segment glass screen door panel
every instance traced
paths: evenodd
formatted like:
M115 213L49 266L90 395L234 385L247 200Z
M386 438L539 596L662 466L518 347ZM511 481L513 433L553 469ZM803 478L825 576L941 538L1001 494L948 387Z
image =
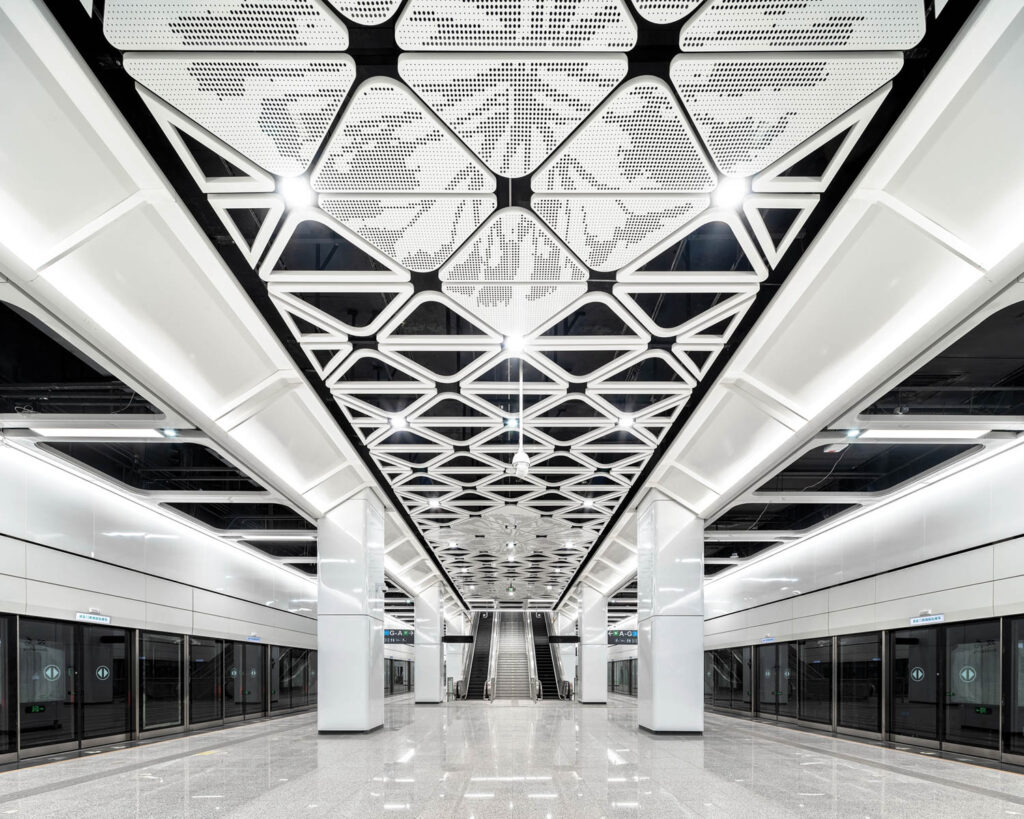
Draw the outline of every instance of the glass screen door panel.
M266 646L257 644L247 643L242 644L245 670L244 691L245 715L249 716L266 714L265 692L266 680L265 666Z
M317 651L310 650L308 660L308 704L312 706L317 704L318 699L317 664Z
M82 663L81 686L82 731L83 739L95 738L129 733L131 729L131 679L129 641L129 631L125 629L86 625L82 629Z
M713 651L704 651L704 701L705 705L713 705L714 701L714 674Z
M17 665L16 647L14 639L15 618L10 616L0 617L0 753L14 752L17 747L17 737L16 733L17 719L16 710L18 706L16 669Z
M226 641L224 645L224 659L223 663L224 679L224 718L238 717L244 714L244 690L245 675L243 651L243 644L236 642Z
M184 665L184 637L177 635L142 632L140 636L140 657L141 727L143 731L179 726L184 724L183 689Z
M826 639L799 641L799 685L800 702L799 711L800 719L815 722L829 724L832 720L832 639Z
M270 654L270 676L269 680L270 692L270 711L275 711L290 708L290 695L287 677L288 672L290 649L278 646L271 646L269 650Z
M23 749L78 740L75 692L75 628L73 624L22 617L20 624L19 668L20 745Z
M838 638L838 726L879 733L881 727L882 651L882 641L880 633L845 635Z
M221 666L223 642L219 639L191 637L189 644L189 718L191 723L196 724L220 720L222 715L222 704L223 670Z
M799 670L798 644L794 642L777 645L778 655L777 679L778 685L778 715L794 718L799 717L799 690L798 686Z
M1007 730L1004 747L1006 752L1024 755L1024 616L1006 620L1004 626L1007 632L1009 673L1007 676L1008 688L1005 698L1008 706Z
M931 740L939 739L939 710L941 703L941 680L939 664L939 629L934 627L894 630L890 636L890 665L891 733L903 736Z
M984 621L946 627L945 668L945 698L944 741L990 749L998 749L1000 725L1000 629L998 621Z
M762 645L757 647L757 700L758 712L761 716L772 717L777 716L778 688L777 682L778 664L777 655L779 646L773 645Z

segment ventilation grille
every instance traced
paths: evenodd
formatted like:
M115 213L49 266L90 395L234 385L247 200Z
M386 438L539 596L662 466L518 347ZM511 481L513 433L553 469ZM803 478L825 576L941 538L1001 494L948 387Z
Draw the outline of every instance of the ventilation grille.
M640 192L655 191L689 193L709 192L716 186L716 177L670 88L662 80L646 77L628 82L618 89L562 147L558 149L532 179L533 190L540 192Z
M312 176L313 189L324 192L425 192L430 193L453 192L477 193L495 191L495 179L478 160L452 136L441 122L399 82L379 76L364 82L355 93Z
M907 50L920 42L925 32L925 18L922 0L755 0L710 0L683 28L680 35L680 48L685 51L843 50L847 49L880 50Z
M831 55L762 57L750 56L716 59L678 55L671 64L670 75L717 167L729 176L748 176L761 170L819 130L896 75L902 65L902 54L835 56Z
M534 215L520 208L504 208L492 217L472 241L460 250L440 273L444 292L500 332L507 334L523 334L542 324L586 290L588 272Z
M629 63L624 55L591 55L585 58L559 57L508 57L420 55L403 55L399 62L399 74L434 111L494 172L506 177L522 177L536 168L624 77Z
M279 176L295 176L304 172L321 144L354 79L354 64L348 55L264 56L233 56L211 55L195 56L127 54L123 64L131 76L258 165Z
M104 36L120 50L253 50L342 51L348 47L348 33L343 23L318 0L164 0L160 2L141 2L137 0L106 0L103 18Z
M622 0L535 0L526 4L520 0L453 0L443 3L432 0L410 0L396 24L396 41L403 50L544 50L629 51L637 42L637 28Z
M370 197L352 198L321 196L319 203L321 208L344 224L373 246L400 264L414 271L425 272L437 269L496 208L496 197L491 195L479 197Z
M705 197L667 197L619 198L607 196L595 197L564 197L535 195L530 202L533 208L590 268L601 271L614 271L636 260L639 256L670 235L708 207L710 200Z

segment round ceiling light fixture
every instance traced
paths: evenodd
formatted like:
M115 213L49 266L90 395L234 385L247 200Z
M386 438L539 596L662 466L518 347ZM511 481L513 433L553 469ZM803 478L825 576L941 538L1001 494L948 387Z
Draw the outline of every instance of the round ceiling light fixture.
M279 179L277 186L277 190L289 208L296 209L310 207L316 205L316 194L310 185L306 176Z
M506 336L502 345L506 351L513 354L518 354L524 351L525 345L525 340L522 336L516 335Z
M748 192L748 181L742 178L723 177L712 195L713 202L716 207L732 209L738 208Z
M400 415L396 415L391 418L390 421L391 426L396 429L403 429L408 426L408 422L405 417Z

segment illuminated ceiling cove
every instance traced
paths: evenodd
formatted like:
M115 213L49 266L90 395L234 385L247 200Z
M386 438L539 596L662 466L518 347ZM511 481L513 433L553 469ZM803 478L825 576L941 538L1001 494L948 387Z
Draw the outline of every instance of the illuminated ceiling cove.
M50 6L239 278L466 599L555 600L786 275L935 59L908 55L939 24L921 0L685 0L673 2L610 0L390 0L106 0L84 32L64 2Z

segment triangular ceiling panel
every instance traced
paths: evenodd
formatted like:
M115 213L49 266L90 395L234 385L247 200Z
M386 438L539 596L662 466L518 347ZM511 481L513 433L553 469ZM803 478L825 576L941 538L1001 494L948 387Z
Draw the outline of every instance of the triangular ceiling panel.
M696 341L689 340L673 345L673 351L698 380L703 379L707 374L724 347L723 343L711 341Z
M709 316L715 316L728 309L730 304L758 291L755 284L676 284L665 282L661 283L622 283L614 286L613 292L653 335L673 336L685 333L696 324L702 322Z
M377 25L386 21L392 17L401 4L401 0L329 0L332 6L348 19L366 25Z
M481 55L402 54L398 61L399 74L442 120L496 173L503 177L522 177L533 171L566 138L625 76L628 63L625 55L489 56Z
M286 305L289 311L323 327L330 327L345 334L366 335L374 333L398 310L414 290L411 284L386 282L367 284L361 283L307 282L273 282L268 287L272 298L280 305Z
M409 0L397 22L395 34L398 47L408 51L501 51L508 50L545 51L628 51L637 43L637 28L623 0L537 0L530 2L489 2L485 0L452 0L441 6L434 0Z
M752 186L753 191L774 193L797 192L821 193L828 187L858 142L891 90L893 84L887 83L842 116L767 167L753 179ZM823 170L816 170L810 173L790 173L802 161L841 136L842 140L832 154Z
M495 179L482 163L454 137L442 122L400 82L388 77L374 77L363 82L355 92L311 176L312 188L323 193L489 193L495 190Z
M136 52L124 55L124 68L133 78L260 167L280 177L293 177L304 173L322 143L355 77L355 62L346 54L320 55L248 54L244 55L164 53L150 54Z
M744 199L743 209L753 233L771 266L776 266L797 237L819 200L818 195L785 195L751 194ZM782 230L777 233L772 230L773 224L771 211L782 211L784 215L793 214L784 224Z
M670 70L671 79L717 167L727 176L744 177L759 173L893 78L904 64L901 52L862 54L778 54L768 55L747 54L704 56L681 54L673 59Z
M532 188L539 193L707 193L716 187L717 177L672 91L664 81L654 77L640 77L627 82L613 92L607 101L550 158L532 178Z
M284 213L284 204L280 196L272 194L250 195L230 195L223 194L209 196L209 202L250 266L256 267Z

